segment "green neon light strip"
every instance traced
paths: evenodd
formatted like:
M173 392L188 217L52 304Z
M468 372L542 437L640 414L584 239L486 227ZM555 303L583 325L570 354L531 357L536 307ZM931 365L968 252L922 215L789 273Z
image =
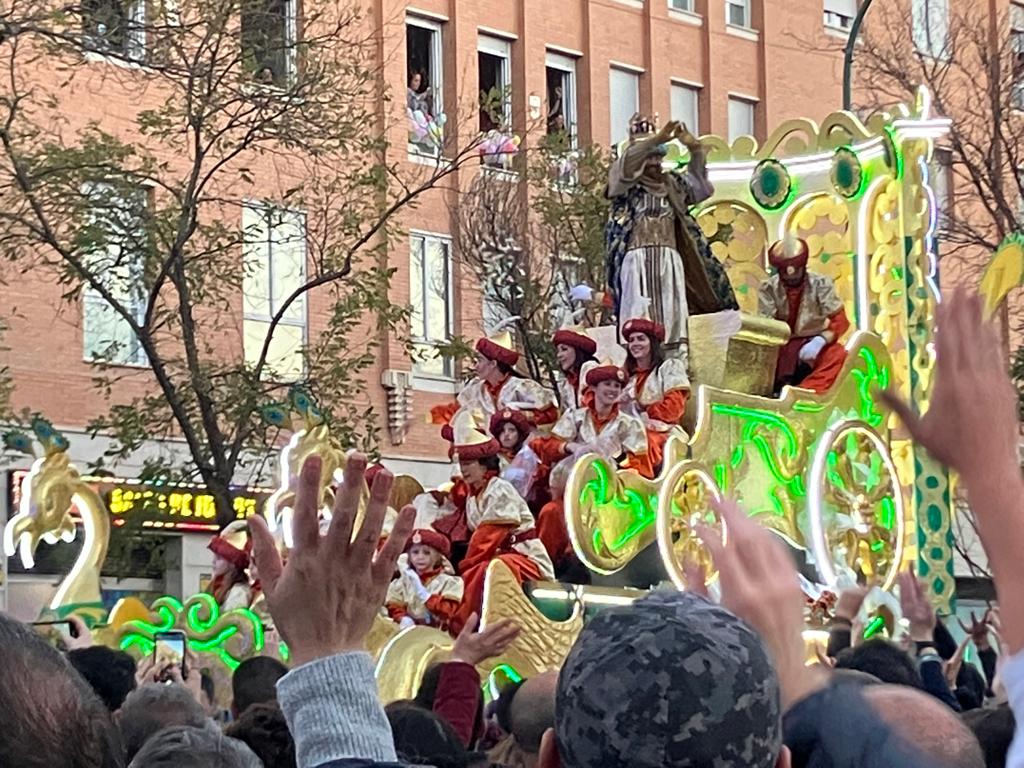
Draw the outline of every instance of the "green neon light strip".
M881 617L875 617L866 627L863 634L864 639L869 639L876 635L884 629L885 625L885 620Z
M624 514L630 522L621 536L614 541L605 543L601 530L594 531L592 540L595 551L600 549L606 544L608 549L614 552L622 549L633 539L653 524L656 517L657 496L646 497L631 489L624 489L625 500L620 499L611 492L610 474L604 462L596 461L593 465L595 478L587 483L581 491L579 501L580 505L586 505L591 498L594 505L611 505L616 511Z

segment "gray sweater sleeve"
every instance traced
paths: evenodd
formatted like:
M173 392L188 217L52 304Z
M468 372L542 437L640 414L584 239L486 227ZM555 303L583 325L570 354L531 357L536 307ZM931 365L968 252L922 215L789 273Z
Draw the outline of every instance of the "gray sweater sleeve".
M383 762L397 761L391 729L379 700L372 659L367 653L342 653L296 667L277 682L278 699L295 742L298 768L313 768L332 761L347 758L361 758Z

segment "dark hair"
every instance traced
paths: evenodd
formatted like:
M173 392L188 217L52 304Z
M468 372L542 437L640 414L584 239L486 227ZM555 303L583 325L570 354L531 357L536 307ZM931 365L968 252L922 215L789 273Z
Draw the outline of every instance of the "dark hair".
M572 364L571 369L578 377L581 374L582 368L586 363L598 363L597 358L593 355L578 347L573 347L570 345L565 345L571 347L574 351L575 356Z
M90 646L92 647L71 650L67 655L70 664L87 681L109 710L113 712L119 709L127 696L136 686L136 664L134 659L125 652L102 646Z
M208 671L204 669L200 671L200 684L203 694L208 697L211 702L216 702L216 690L215 681Z
M142 686L128 695L122 707L118 722L129 762L154 734L173 726L188 726L201 729L208 721L202 708L190 692L184 686L152 683Z
M478 757L468 751L450 725L437 715L410 702L395 702L384 709L392 729L395 747L400 759L408 763L428 765L438 768L469 768Z
M919 673L911 657L896 645L882 638L876 638L864 642L856 647L844 649L836 658L836 668L858 670L872 675L885 683L910 686L914 688L923 689L923 684Z
M0 738L0 765L21 768L48 768L59 765L63 768L122 768L124 759L117 730L106 707L82 677L76 673L65 658L31 629L5 614L0 613L0 720L6 736Z
M494 360L499 370L502 374L507 376L522 377L520 373L512 366L502 361Z
M295 744L283 714L278 705L274 704L255 704L247 709L243 715L226 729L226 734L248 745L263 762L266 768L296 768Z
M139 751L130 768L257 768L260 764L258 759L247 746L213 728L186 726L174 726L163 730L153 736Z
M983 706L987 687L986 680L973 664L964 662L957 673L955 694L963 712L979 708Z
M501 467L499 455L494 455L492 456L485 456L471 460L479 463L485 470L496 473L500 471Z
M651 370L656 370L665 360L662 344L656 337L645 333L650 341L651 347ZM637 361L629 350L627 345L626 349L627 353L625 367L628 374L632 376L637 372Z
M1015 717L1007 703L992 709L978 709L963 714L963 720L975 735L981 746L987 768L1004 768L1009 748L1015 733Z
M237 667L232 676L232 707L236 715L241 716L251 705L276 701L276 682L288 672L288 668L279 660L265 656L257 656L245 660Z
M504 732L511 734L512 730L511 706L517 693L525 681L521 680L507 684L501 690L498 699L496 700L495 717L499 725Z

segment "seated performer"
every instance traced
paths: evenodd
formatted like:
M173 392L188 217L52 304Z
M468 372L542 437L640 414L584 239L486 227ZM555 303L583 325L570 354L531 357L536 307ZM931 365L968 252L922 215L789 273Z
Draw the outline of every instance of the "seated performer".
M205 591L214 597L222 611L249 607L251 602L250 582L245 570L249 567L251 546L246 520L239 520L231 523L219 534L211 539L208 548L214 553L212 578Z
M807 271L809 251L807 242L789 235L786 240L774 243L769 250L769 263L778 271L763 282L759 289L759 314L786 322L791 330L791 338L779 351L775 385L777 393L785 385L797 386L820 393L828 390L839 375L846 358L846 351L839 340L850 326L842 300L837 296L832 279Z
M501 477L510 482L530 506L531 510L538 509L547 501L546 480L546 471L532 451L523 449L533 431L532 427L521 412L509 408L492 416L490 422L490 433L499 444L500 448L499 459ZM543 494L542 500L537 494Z
M470 615L480 610L487 567L493 559L500 559L511 569L520 582L554 577L552 564L535 530L533 516L524 500L510 483L498 476L498 443L481 428L479 413L462 412L453 424L456 451L462 476L468 487L469 495L465 502L466 522L471 533L467 552L458 568L466 586L464 600L453 622L452 630L457 633Z
M580 396L582 380L582 371L585 365L598 363L594 356L597 350L597 342L577 328L562 328L555 333L552 340L556 350L556 360L562 375L558 382L559 396L562 409L566 411L583 406Z
M664 345L667 357L686 355L688 314L701 314L739 308L723 265L713 256L708 242L689 209L710 197L714 190L707 176L706 149L680 122L670 121L658 132L651 121L637 115L631 120L629 143L610 167L607 195L612 203L606 230L607 282L619 323L621 338L625 341L624 323L635 317L648 316L665 329ZM690 160L683 172L664 170L662 164L668 142L679 140L690 152Z
M555 465L551 472L552 484L563 491L572 463L585 453L596 453L616 463L626 460L635 468L648 465L645 427L640 419L622 412L619 403L627 377L622 369L612 363L590 368L586 375L587 395L585 406L566 411L554 427L550 436L532 438L530 445L546 464ZM564 517L564 493L559 492L540 512L537 523L538 533L559 574L573 555Z
M491 434L499 444L500 448L499 454L502 470L515 458L533 430L532 426L522 412L512 409L505 409L492 415L489 426Z
M633 468L646 477L652 477L660 470L666 441L673 430L681 430L678 426L684 415L690 391L690 383L684 361L676 357L665 358L661 347L666 334L663 327L645 318L634 318L624 323L623 330L627 351L626 370L630 377L622 397L624 411L640 418L646 429L648 446L647 459Z
M554 393L532 379L523 377L514 370L520 356L513 346L511 336L507 330L494 337L479 339L475 347L477 353L475 367L476 376L460 390L456 403L434 407L431 412L433 423L447 425L462 411L479 411L488 420L496 412L507 409L521 410L533 426L551 424L558 418L558 412Z
M455 575L453 567L449 561L450 545L446 537L430 528L418 528L413 533L407 545L406 552L398 561L400 575L390 583L385 603L388 614L402 629L415 625L431 626L446 631L452 618L456 614L463 597L463 580Z

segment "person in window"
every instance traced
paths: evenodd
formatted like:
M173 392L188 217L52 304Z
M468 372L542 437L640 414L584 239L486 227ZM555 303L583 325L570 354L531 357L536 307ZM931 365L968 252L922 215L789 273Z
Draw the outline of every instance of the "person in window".
M519 410L533 426L552 424L558 419L558 411L554 393L534 380L522 376L514 369L521 355L513 348L511 333L503 331L490 338L480 338L476 344L476 376L461 390L455 403L434 407L431 412L432 423L444 425L450 424L462 412L479 411L487 423L495 413L507 409ZM442 430L442 435L450 441L452 435Z
M660 469L667 440L674 431L684 434L679 426L685 412L690 390L690 383L684 362L678 357L665 357L662 348L666 331L661 325L644 318L634 318L625 323L622 330L627 346L626 370L630 377L622 396L623 410L642 419L646 429L648 448L646 457L637 457L628 463L644 477L653 477Z
M569 327L558 330L551 339L555 347L556 359L562 375L558 382L558 390L561 406L565 411L583 406L580 393L583 367L587 365L596 365L597 342L578 327Z
M468 549L458 568L466 586L463 602L452 624L452 631L458 632L472 614L480 611L487 568L493 559L500 559L511 569L520 582L554 578L553 566L535 528L533 516L526 502L511 484L498 474L500 445L484 429L480 412L466 412L459 415L453 425L455 451L468 492L465 507L466 522L471 533Z
M565 522L563 494L569 472L577 459L585 453L596 453L615 463L624 462L634 467L649 466L645 425L639 418L621 411L619 403L627 377L626 371L609 363L590 368L586 375L587 392L584 406L567 410L552 429L551 435L532 438L530 446L546 464L553 465L551 472L552 499L540 512L537 523L538 533L549 555L560 571L570 560L573 554Z
M806 241L789 234L786 240L774 243L769 250L769 263L777 271L759 285L759 314L788 323L792 337L779 351L775 383L776 393L786 385L797 386L819 393L827 391L837 379L847 358L846 350L840 340L850 327L843 302L838 296L832 279L807 271L809 248Z
M432 89L426 84L423 73L419 71L414 71L409 74L407 92L407 108L413 112L419 111L429 118L434 118L432 103Z
M607 282L620 327L633 318L648 317L665 329L664 345L666 356L686 356L688 316L738 308L733 289L722 265L713 255L709 244L690 210L713 194L706 167L707 150L681 123L672 120L657 132L652 121L637 115L631 120L629 141L610 167L607 194L612 204L606 229ZM662 169L668 142L679 141L689 150L690 157L684 171Z
M556 86L553 90L552 97L549 102L549 106L547 118L548 134L558 133L565 130L566 125L564 111L563 90L562 86Z

